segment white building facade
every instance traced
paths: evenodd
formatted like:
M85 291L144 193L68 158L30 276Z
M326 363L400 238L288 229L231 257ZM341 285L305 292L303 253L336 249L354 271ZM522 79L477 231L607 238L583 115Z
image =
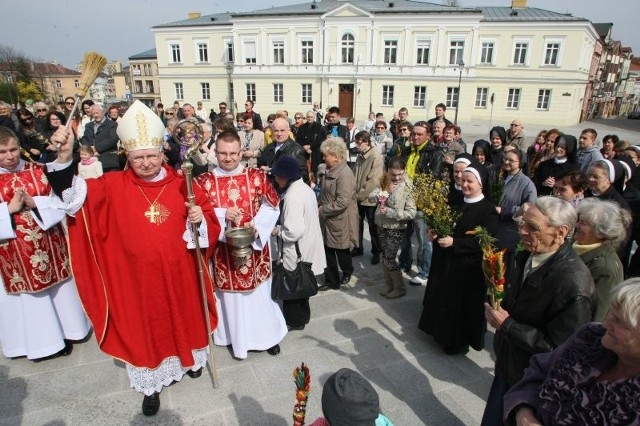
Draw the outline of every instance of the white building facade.
M215 108L221 100L241 107L245 99L255 100L255 109L264 115L280 109L303 112L311 108L313 101L320 101L323 107L339 105L343 117L354 116L359 121L365 119L369 111L382 112L389 118L401 107L407 107L411 121L432 117L435 104L447 104L447 117L453 121L454 113L460 122L479 120L508 121L518 116L530 123L558 126L578 124L593 52L598 36L589 20L539 9L527 8L525 1L508 7L460 8L413 1L324 1L243 13L208 15L154 27L161 97L164 104L203 101L206 108Z

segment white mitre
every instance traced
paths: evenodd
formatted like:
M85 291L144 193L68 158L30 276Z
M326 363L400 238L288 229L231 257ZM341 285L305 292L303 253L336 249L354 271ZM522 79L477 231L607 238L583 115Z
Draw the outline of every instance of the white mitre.
M145 149L161 149L162 146L165 127L161 120L153 111L140 101L136 100L129 108L118 123L117 133L123 147L127 152Z

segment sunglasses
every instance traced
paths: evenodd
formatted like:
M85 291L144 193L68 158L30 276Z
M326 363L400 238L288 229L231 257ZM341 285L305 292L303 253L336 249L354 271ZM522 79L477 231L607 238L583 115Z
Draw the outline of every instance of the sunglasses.
M48 110L46 109L38 109L35 111L40 112L45 112Z
M76 103L74 102L65 102L66 105L73 105Z
M301 119L304 117L296 116L295 118L296 120Z
M174 113L170 112L165 112L165 115L174 115Z

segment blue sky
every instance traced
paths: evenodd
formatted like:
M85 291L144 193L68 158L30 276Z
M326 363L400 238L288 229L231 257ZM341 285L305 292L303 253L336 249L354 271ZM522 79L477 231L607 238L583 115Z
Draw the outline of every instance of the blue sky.
M37 60L46 61L56 61L72 69L80 61L86 51L93 50L100 52L110 60L119 60L125 62L128 57L154 47L154 40L150 28L155 25L185 19L188 12L199 12L203 14L219 13L229 11L244 11L307 2L303 0L247 0L232 3L219 1L189 0L110 0L95 2L76 0L60 0L56 2L38 0L34 1L14 1L5 7L0 17L0 23L4 33L0 44L10 45ZM634 25L637 20L638 0L617 0L607 3L600 0L528 0L528 6L551 10L589 19L593 22L613 22L613 37L622 41L623 45L632 47L635 55L640 57L640 38ZM511 6L511 0L459 0L460 5L465 7L486 6Z

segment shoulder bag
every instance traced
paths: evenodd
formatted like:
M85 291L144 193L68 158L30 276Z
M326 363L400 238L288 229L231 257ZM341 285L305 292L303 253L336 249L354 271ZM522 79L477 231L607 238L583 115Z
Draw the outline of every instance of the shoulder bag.
M312 264L301 259L301 255L297 241L295 244L297 259L296 268L292 271L285 269L283 262L283 251L281 238L277 238L280 248L280 258L272 262L272 284L271 295L273 300L289 300L307 298L315 295L318 291L318 287L316 278L311 268Z

